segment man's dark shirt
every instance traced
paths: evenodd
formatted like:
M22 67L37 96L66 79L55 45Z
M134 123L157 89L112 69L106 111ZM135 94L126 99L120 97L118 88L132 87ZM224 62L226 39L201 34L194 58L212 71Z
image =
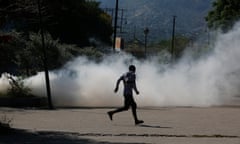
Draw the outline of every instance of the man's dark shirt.
M132 92L133 88L135 91L136 92L137 92L136 83L135 81L136 77L135 73L131 72L126 72L128 73L123 74L120 78L119 80L123 80L124 86L124 96L133 95Z

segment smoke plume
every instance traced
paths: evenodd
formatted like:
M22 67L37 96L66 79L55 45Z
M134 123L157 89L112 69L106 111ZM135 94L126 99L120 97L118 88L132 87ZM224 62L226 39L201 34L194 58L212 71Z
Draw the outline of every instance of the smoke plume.
M125 54L121 54L106 56L102 62L97 63L84 57L79 57L69 62L61 69L50 72L51 87L54 104L60 106L113 106L122 105L122 91L123 85L121 85L117 94L113 92L117 79L128 70L128 65L132 64L136 65L137 85L141 95L134 95L139 106L203 106L222 105L239 95L240 91L240 38L240 24L237 24L231 32L218 36L210 53L197 60L193 60L188 53L178 63L173 65L159 64L157 57L143 61L135 60L132 56ZM46 97L44 73L41 72L36 75L26 79L25 84L32 89L33 94ZM0 82L2 88L2 79Z

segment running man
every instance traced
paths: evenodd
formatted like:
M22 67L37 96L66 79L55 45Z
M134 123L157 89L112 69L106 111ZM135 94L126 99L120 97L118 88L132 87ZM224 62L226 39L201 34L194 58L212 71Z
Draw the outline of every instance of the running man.
M111 111L108 112L108 115L111 121L113 119L113 115L116 113L124 111L127 111L131 106L133 116L135 121L136 126L138 124L144 123L144 121L140 120L137 118L137 114L136 109L137 109L137 105L134 99L132 90L134 90L138 96L139 92L136 86L136 81L135 83L136 75L135 76L136 67L134 65L130 65L129 68L129 72L128 72L123 75L117 80L116 87L114 91L116 93L118 90L119 84L122 80L123 81L124 87L124 94L123 92L124 100L124 106L115 110Z

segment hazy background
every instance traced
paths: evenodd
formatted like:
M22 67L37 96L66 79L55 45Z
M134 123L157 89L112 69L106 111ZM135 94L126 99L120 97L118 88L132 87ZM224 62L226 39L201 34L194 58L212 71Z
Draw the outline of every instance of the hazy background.
M120 10L118 16L119 14L118 24L120 27L121 23L121 18L123 18L122 29L124 33L120 34L127 40L132 40L135 35L139 39L143 39L143 31L145 27L148 27L150 31L149 36L149 41L155 42L163 39L167 39L171 37L172 30L173 16L177 16L176 21L176 34L183 35L190 37L195 37L207 30L205 18L212 7L212 2L215 0L119 0L119 9L122 9L123 9L123 14L121 10ZM115 0L96 0L100 2L103 9L108 8L115 8ZM113 15L109 9L108 13L114 17L115 12Z
M110 16L102 12L96 3L92 1L83 2L71 0L71 2L67 1L46 1L42 8L48 8L42 18L50 18L43 23L49 26L45 35L51 86L54 105L59 106L111 106L122 105L122 84L120 90L116 95L113 91L117 79L128 70L130 63L137 66L137 85L141 94L135 97L139 106L202 106L223 105L238 97L240 84L239 47L240 27L238 23L233 29L231 23L235 23L237 18L232 12L238 12L238 8L234 9L237 2L231 4L220 0L214 7L216 11L210 11L212 1L194 0L151 0L151 4L148 0L119 0L120 11L123 7L126 20L123 27L126 33L117 34L131 40L124 51L113 54L111 44L112 28ZM42 38L39 32L39 20L36 1L20 1L16 0L14 8L9 0L6 4L2 1L1 9L9 15L0 17L6 22L1 26L6 32L1 36L2 58L1 72L8 72L20 76L29 76L23 80L25 88L30 88L33 95L46 97L45 79L43 71L42 44ZM173 14L177 16L176 23L176 46L174 52L170 54L171 50L171 39ZM9 87L9 81L6 73L0 77L0 97ZM102 0L101 8L114 8L115 0ZM207 29L205 18L208 15L209 24L216 25L214 32ZM148 40L148 44L144 40L143 28L149 27ZM172 55L176 56L175 61L169 61ZM217 31L218 27L224 31L224 35ZM15 93L14 97L21 97L19 93ZM32 18L36 20L32 26ZM70 13L73 17L65 15ZM224 14L219 18L219 13ZM221 12L221 6L225 7ZM131 53L138 58L132 57ZM16 28L19 32L14 32ZM148 46L148 51L144 51ZM8 92L5 96L9 96ZM23 96L27 96L26 92Z
M165 64L159 64L157 57L152 57L151 59L143 61L139 61L126 54L119 54L108 56L100 63L93 62L83 57L79 57L68 63L61 69L51 72L50 75L53 99L55 104L63 106L114 106L122 104L122 86L117 94L113 92L116 81L122 74L128 70L128 64L135 64L137 68L137 85L141 95L135 97L139 106L208 106L225 104L225 102L230 101L234 96L239 96L240 78L240 66L238 63L240 59L239 55L240 51L239 47L240 43L239 39L240 35L240 25L238 23L233 30L225 34L219 34L216 41L213 45L214 49L211 52L197 60L193 60L191 57L191 52L186 52L186 54L178 63L173 65ZM45 95L44 76L43 72L38 74L25 80L26 85L31 88L33 93L40 96Z

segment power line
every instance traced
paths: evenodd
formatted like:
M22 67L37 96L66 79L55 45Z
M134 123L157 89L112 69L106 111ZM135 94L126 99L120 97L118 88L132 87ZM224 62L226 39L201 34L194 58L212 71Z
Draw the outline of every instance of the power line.
M119 8L118 5L118 0L116 0L116 4L115 8L104 8L104 11L109 14L112 18L112 24L114 29L113 38L113 51L115 51L116 38L119 32L121 34L127 33L124 30L124 26L127 22L127 19L124 14L125 14L126 10L127 9ZM119 13L121 14L119 17ZM114 14L115 11L115 16Z

